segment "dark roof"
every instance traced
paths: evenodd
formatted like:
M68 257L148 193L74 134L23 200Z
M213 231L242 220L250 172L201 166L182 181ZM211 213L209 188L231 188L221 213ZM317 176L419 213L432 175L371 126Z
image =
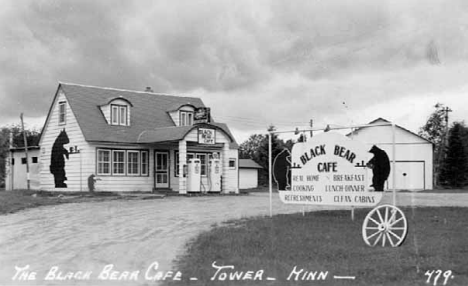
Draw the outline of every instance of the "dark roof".
M9 151L14 152L24 152L26 148L24 147L13 147L9 149L11 150ZM38 146L28 146L28 150L38 150L41 148Z
M191 126L182 126L159 128L155 128L157 129L143 131L139 136L136 143L150 143L169 142L178 141L182 139L191 131L199 127L208 127L223 131L233 141L230 145L230 149L237 149L238 146L228 128L226 124L220 123L212 123L208 124L199 124Z
M396 124L395 125L395 126L420 138L432 144L434 143L431 141L407 129ZM377 122L382 121L385 123L393 123L383 118L380 117L368 123L369 125L379 123ZM360 130L369 127L360 127L345 135L347 136L351 136L351 135L356 133Z
M239 168L252 169L264 169L260 165L251 159L239 159Z
M184 134L184 127L176 127L168 112L176 110L180 107L187 104L196 107L205 107L201 99L193 97L185 97L141 91L133 91L73 84L65 83L60 83L57 91L62 89L85 138L86 141L101 142L130 143L137 143L146 132L165 129L162 135L166 132L172 134L166 139L176 140L181 139L180 134ZM130 126L125 126L109 125L101 111L100 106L108 104L112 99L121 98L126 100L133 106L131 109ZM224 131L231 136L234 143L235 141L226 125L219 124Z

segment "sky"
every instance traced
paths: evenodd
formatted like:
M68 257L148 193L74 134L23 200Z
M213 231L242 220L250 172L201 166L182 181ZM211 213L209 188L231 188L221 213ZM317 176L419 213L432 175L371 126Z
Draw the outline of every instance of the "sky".
M255 133L265 133L270 124L281 131L307 127L313 118L315 128L364 124L381 117L415 132L424 124L438 101L451 108L450 122L468 120L468 0L290 0L266 1L219 0L155 1L151 0L123 1L116 0L32 1L0 0L0 125L19 123L19 114L24 113L26 126L32 128L42 127L59 82L63 82L142 91L149 85L155 92L200 97L211 110L215 121L227 123L239 144Z

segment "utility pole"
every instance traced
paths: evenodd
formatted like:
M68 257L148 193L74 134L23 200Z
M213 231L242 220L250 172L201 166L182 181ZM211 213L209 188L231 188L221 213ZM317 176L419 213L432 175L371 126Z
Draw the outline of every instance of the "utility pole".
M448 144L449 126L449 112L453 112L452 111L449 107L446 107L441 110L445 113L445 122L446 124L445 129L445 133L443 142L443 146L441 146L445 149L446 148ZM445 159L445 152L441 152L443 155L443 159Z
M445 107L443 110L445 113L446 129L446 140L448 139L448 135L449 127L448 123L449 121L449 112L453 112L452 111L449 107Z
M27 139L26 134L24 128L23 113L21 113L20 117L21 121L23 136L25 149L26 161L27 180L27 189L30 190L30 180L29 165L28 150Z
M14 188L14 167L15 167L13 163L13 134L12 130L10 130L9 137L9 164L10 168L9 172L10 180L10 190L13 190Z
M441 141L439 149L438 160L437 165L438 163L435 179L435 185L439 185L439 178L444 159L445 159L445 151L447 144L448 140L449 126L448 121L449 123L449 112L453 112L452 111L449 107L445 107L441 109L443 110L441 111L445 113L445 124L446 124L445 128L445 132Z
M310 119L310 126L312 130L313 127L313 119ZM313 132L314 131L310 130L310 137L313 137Z

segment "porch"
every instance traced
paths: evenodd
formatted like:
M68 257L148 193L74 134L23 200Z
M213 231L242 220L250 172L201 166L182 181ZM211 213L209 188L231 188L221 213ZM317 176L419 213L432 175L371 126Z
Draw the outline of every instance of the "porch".
M238 193L238 154L237 145L230 135L218 126L210 124L202 124L204 125L164 128L147 131L139 136L139 142L151 150L153 154L153 191L160 193L177 193L181 194L194 193Z

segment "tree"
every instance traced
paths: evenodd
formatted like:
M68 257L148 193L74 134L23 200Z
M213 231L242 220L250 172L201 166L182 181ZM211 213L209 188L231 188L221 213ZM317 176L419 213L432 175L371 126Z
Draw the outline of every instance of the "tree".
M252 159L265 169L260 172L259 179L260 185L268 183L269 157L268 158L269 149L269 139L268 134L254 134L249 137L249 139L240 144L240 149L239 158L244 159ZM289 140L285 143L277 134L272 134L272 158L279 154L285 147L290 150L295 141ZM268 131L274 130L274 126L269 126Z
M462 143L463 144L467 159L468 161L468 127L464 121L461 121L457 123L459 123L461 128L461 132L460 135ZM465 182L468 182L468 171L466 174Z
M440 182L451 187L463 187L466 182L466 174L468 171L468 159L467 152L464 145L462 137L465 130L466 132L466 127L462 124L458 122L455 122L450 130L450 134L448 140L448 144L446 152L446 158L444 162L440 171Z
M244 159L254 159L256 150L258 150L260 146L267 136L263 134L254 134L250 136L248 140L244 141L240 146L239 158Z
M425 125L421 127L418 133L420 136L434 143L434 171L435 185L438 185L440 169L443 160L445 141L445 136L447 132L448 114L450 110L449 108L438 102L434 107L436 109L429 117Z

